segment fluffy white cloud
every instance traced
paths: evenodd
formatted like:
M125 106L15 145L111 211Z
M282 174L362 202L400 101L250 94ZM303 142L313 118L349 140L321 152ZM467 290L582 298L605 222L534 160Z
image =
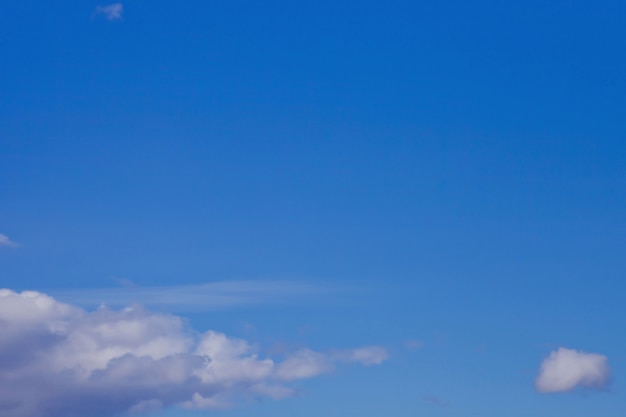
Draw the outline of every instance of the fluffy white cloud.
M0 246L11 247L15 248L19 246L20 245L14 242L7 236L3 234L0 234Z
M336 361L346 361L377 365L388 357L383 348L369 347L329 354L304 349L287 356L280 362L260 357L252 345L243 340L231 338L218 332L197 333L188 328L179 316L152 313L138 306L117 310L103 308L90 312L58 301L44 294L30 291L19 293L8 290L0 290L0 413L4 417L75 417L87 415L112 416L122 412L145 413L172 406L207 409L225 408L242 399L263 397L281 398L293 395L294 390L285 384L289 381L307 378L333 371Z
M122 19L123 7L122 3L115 3L109 5L96 7L96 13L101 14L108 20L118 20Z
M559 348L558 350L551 352L550 356L543 361L538 375L535 382L537 390L545 393L570 391L577 386L589 388L602 388L607 386L610 376L610 370L607 357L603 355L592 353L587 353L580 351L564 348Z

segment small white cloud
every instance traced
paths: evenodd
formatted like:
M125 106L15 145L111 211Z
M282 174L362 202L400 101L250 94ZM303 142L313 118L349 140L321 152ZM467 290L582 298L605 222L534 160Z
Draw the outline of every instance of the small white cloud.
M0 246L2 246L14 248L19 247L19 244L16 243L9 239L9 237L3 234L0 234Z
M550 356L543 361L538 375L535 382L536 388L539 392L547 393L562 392L566 392L571 390L578 386L589 388L601 389L608 385L610 376L610 370L607 357L600 354L590 353L564 348L559 348L558 350L551 352Z
M95 13L98 14L102 14L106 19L111 21L118 20L122 19L123 10L123 5L120 3L114 3L109 5L103 6L97 6Z

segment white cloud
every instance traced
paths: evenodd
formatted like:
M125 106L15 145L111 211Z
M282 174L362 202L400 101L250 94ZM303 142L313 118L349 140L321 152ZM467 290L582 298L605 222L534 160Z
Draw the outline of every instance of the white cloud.
M608 386L610 375L610 370L607 357L600 354L590 353L564 348L559 348L558 350L551 352L550 356L543 361L538 375L535 382L537 390L544 393L563 392L569 391L578 386L589 388L596 388L600 389Z
M250 398L283 398L295 394L288 381L309 378L333 371L337 361L345 360L367 364L378 364L388 357L383 348L371 347L342 351L340 356L303 349L287 356L281 361L261 357L253 346L244 340L232 338L215 331L198 333L187 327L184 320L174 315L152 313L138 306L115 310L101 308L92 312L62 303L47 295L33 291L18 293L6 289L0 291L0 412L3 417L53 417L86 415L113 416L123 412L144 413L174 406L207 409L224 408Z
M114 3L109 5L103 6L96 6L96 14L102 14L106 19L111 21L116 20L121 20L123 12L123 5L120 3Z
M19 246L20 245L15 242L14 242L7 236L3 234L0 234L0 246L10 247L15 248Z

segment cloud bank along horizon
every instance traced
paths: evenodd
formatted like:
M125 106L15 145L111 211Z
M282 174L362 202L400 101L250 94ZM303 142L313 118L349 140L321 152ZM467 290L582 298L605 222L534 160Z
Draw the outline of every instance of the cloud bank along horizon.
M388 350L379 346L365 346L350 350L320 352L304 348L287 355L281 361L261 357L250 343L213 330L198 332L188 327L180 316L151 312L138 305L117 310L104 307L91 311L61 302L45 294L34 291L15 292L8 289L0 289L0 375L0 414L7 417L49 417L81 415L113 416L125 412L142 413L173 407L192 409L213 409L226 408L250 399L261 398L278 399L293 396L297 391L288 383L332 372L339 363L350 363L368 366L380 364L389 358Z

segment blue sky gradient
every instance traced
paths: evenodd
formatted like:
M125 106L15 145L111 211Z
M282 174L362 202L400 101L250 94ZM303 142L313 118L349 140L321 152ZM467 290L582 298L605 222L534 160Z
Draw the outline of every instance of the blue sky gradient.
M189 286L226 281L289 282L312 289L304 294L263 298L262 302L188 311L177 305L167 311L185 316L196 330L216 329L255 342L267 356L278 346L307 347L323 351L365 345L385 345L392 357L377 367L339 367L334 374L296 384L301 393L293 398L263 401L212 414L228 416L482 416L620 416L626 406L622 382L626 373L625 294L626 178L626 5L620 1L420 2L153 1L126 0L121 19L108 20L95 2L5 0L0 21L0 232L21 246L0 245L0 287L58 293L107 288ZM601 390L576 389L562 394L537 393L534 384L541 362L558 346L607 355L613 382ZM207 413L172 409L153 416L184 417ZM407 349L406 341L421 341L420 349Z

